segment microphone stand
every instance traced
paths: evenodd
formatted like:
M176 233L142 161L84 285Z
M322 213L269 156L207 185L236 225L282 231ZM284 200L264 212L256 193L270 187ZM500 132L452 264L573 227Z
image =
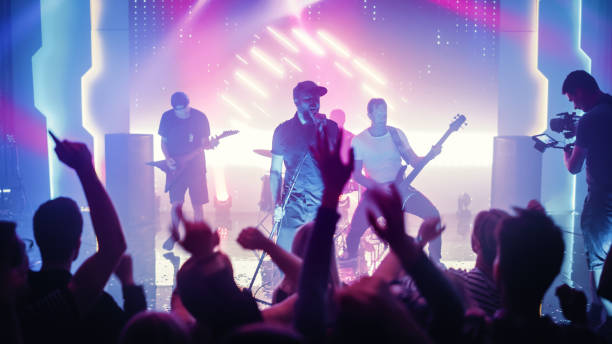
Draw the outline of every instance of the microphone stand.
M280 224L285 214L285 209L288 203L288 201L292 193L298 177L301 171L301 169L305 160L308 155L308 152L306 152L299 163L295 173L290 184L288 191L281 207L283 216L278 220L274 220L273 229L270 231L269 238L271 241L274 236L280 229ZM263 251L259 259L258 264L252 277L248 288L251 292L256 277L266 255L266 251ZM256 301L263 302L262 300L255 299Z

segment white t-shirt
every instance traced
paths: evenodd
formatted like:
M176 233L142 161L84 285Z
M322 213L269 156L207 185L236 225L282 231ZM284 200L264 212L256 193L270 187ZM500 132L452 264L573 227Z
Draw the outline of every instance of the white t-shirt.
M385 135L377 137L372 136L367 129L352 139L352 144L355 160L362 160L366 175L378 183L384 183L394 181L402 163L402 159L394 143L389 130ZM408 140L405 135L401 130L397 129L401 141L409 148Z

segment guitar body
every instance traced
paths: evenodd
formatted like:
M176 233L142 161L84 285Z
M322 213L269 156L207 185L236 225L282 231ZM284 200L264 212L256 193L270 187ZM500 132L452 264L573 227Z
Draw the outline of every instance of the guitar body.
M202 154L204 148L201 148L182 156L174 158L176 165L176 169L171 169L168 165L166 160L160 160L145 163L150 166L156 167L163 171L166 175L165 192L168 192L172 186L174 186L177 181L181 179L184 173L190 168L189 164L198 156ZM219 135L216 136L209 141L212 142L217 141L225 137L234 135L240 132L237 130L228 130Z

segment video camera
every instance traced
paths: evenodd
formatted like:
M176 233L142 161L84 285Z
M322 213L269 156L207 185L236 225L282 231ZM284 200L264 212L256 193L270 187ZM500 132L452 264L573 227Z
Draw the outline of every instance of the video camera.
M551 130L558 133L562 133L566 140L573 139L576 135L577 126L580 118L574 111L573 113L564 112L555 115L549 122ZM543 133L544 134L535 135L531 137L535 142L535 147L538 151L543 152L548 148L553 148L566 149L574 145L571 143L565 146L558 146L559 141L556 140L547 134Z

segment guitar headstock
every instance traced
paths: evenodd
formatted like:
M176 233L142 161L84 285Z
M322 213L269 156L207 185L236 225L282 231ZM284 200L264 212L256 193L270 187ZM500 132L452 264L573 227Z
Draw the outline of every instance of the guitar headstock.
M454 116L453 120L450 124L449 126L449 130L455 131L459 130L462 126L467 126L466 117L466 116L462 114L458 114Z
M215 139L220 139L225 137L234 135L239 133L239 130L227 130L225 131L224 131L220 134L216 136L215 135Z

